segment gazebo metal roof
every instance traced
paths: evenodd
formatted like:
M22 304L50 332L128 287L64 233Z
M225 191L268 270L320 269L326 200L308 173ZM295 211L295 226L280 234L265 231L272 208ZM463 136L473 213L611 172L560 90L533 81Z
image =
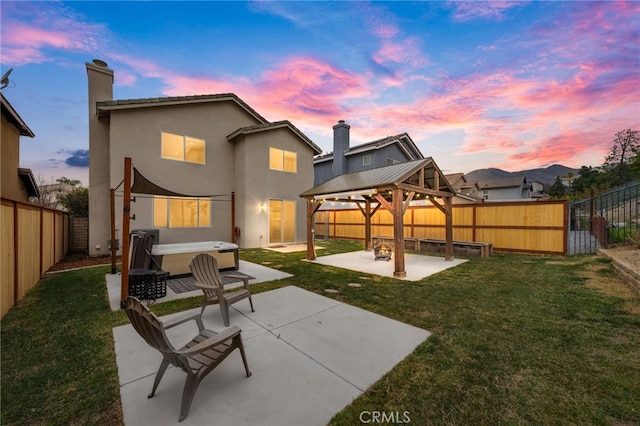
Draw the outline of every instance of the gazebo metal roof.
M336 195L330 198L344 199L359 191L363 191L366 196L366 191L370 190L371 194L398 187L405 189L436 196L454 196L455 192L431 157L423 159L346 174L337 176L299 195L303 198L329 198L327 195Z

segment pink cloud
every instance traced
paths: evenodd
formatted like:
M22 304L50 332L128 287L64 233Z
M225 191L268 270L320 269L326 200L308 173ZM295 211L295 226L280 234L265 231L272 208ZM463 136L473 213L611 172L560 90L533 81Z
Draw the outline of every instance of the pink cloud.
M99 47L97 40L104 36L104 26L83 22L65 7L58 4L20 2L13 4L3 5L3 20L1 30L3 63L13 65L24 65L30 63L40 63L50 61L54 50L82 52L93 52Z
M422 52L419 40L414 37L407 37L398 41L384 40L377 52L374 53L372 57L375 62L381 64L389 63L408 64L414 67L419 67L425 65L427 61Z
M464 21L477 18L485 18L499 21L504 19L504 12L512 8L522 6L527 3L523 1L450 1L449 3L454 10L454 19L460 21Z
M348 100L370 96L371 90L367 77L353 74L330 65L316 59L305 57L293 57L282 63L275 69L264 72L259 82L255 85L252 96L267 109L276 112L281 116L292 114L313 121L321 117L334 117L345 112L344 104Z
M531 166L536 167L541 165L546 166L556 163L562 163L569 166L578 167L583 165L575 161L585 154L596 150L604 152L608 149L608 135L601 132L583 132L576 130L570 130L557 135L540 140L533 146L522 152L517 152L509 155L506 162L502 166L512 168L514 164L522 168Z

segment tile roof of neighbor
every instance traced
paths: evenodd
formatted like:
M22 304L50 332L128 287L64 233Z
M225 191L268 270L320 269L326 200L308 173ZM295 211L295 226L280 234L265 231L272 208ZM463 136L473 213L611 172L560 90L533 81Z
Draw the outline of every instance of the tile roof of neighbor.
M301 197L311 196L382 187L398 185L421 169L430 165L434 169L440 170L430 157L427 158L383 167L382 167L336 176L328 181L302 193ZM455 192L450 186L446 179L442 179L441 185L443 186L442 191L455 194Z
M468 188L476 186L479 186L478 182L475 180L470 180L461 185L461 188Z
M492 180L483 181L480 186L482 188L501 188L518 187L524 183L525 185L527 182L526 177L522 176L518 176L516 177L510 177Z
M258 132L271 130L281 128L287 128L307 143L314 151L317 154L322 152L321 148L320 148L288 120L284 120L276 122L260 124L244 127L239 129L227 136L227 140L231 141L240 135L244 135Z
M414 160L426 158L411 139L407 133L403 133L397 135L389 136L369 142L352 147L349 150L345 152L345 155L350 155L362 152L370 151L382 148L393 143L405 144L409 144L413 150L420 156ZM317 163L333 159L333 152L332 152L315 157L314 162Z
M32 138L36 136L31 129L27 125L9 102L2 93L0 93L2 114L6 117L9 122L17 128L22 136L27 136Z
M113 110L133 108L169 105L192 103L200 103L226 101L234 101L257 119L263 123L268 123L268 121L234 93L223 93L221 94L193 95L189 96L165 97L113 100L101 101L96 103L99 111L107 112Z
M445 178L447 179L449 183L453 184L454 183L461 178L464 179L464 173L454 173L450 174L445 174Z

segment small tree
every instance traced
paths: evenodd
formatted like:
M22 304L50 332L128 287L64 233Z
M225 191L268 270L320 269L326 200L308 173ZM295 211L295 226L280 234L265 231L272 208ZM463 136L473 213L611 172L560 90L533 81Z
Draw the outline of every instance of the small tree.
M60 204L68 211L70 215L80 217L88 217L89 205L89 188L79 187L68 193L60 196L59 199Z
M51 186L51 182L40 173L36 177L36 184L39 190L39 195L36 197L30 197L30 202L46 207L51 208L57 208L58 202L55 192L47 190L45 189Z
M70 179L63 176L63 177L56 179L56 183L57 182L64 185L65 184L75 188L81 185L81 181L74 179Z
M578 173L578 177L576 177L572 180L570 188L570 194L575 198L586 197L590 196L590 192L595 189L600 185L602 178L602 173L590 166L582 166Z
M628 129L616 133L612 145L611 150L605 159L604 167L609 175L609 180L612 186L621 185L634 179L634 169L631 164L631 159L639 154L640 146L640 131Z
M551 187L550 187L548 192L550 196L554 199L559 199L563 198L567 195L568 189L566 186L559 177L556 177L555 181Z

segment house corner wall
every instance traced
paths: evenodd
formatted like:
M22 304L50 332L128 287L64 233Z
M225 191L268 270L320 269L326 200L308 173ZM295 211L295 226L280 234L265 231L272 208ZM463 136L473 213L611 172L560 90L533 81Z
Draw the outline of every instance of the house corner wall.
M22 191L18 175L19 159L20 133L18 129L14 126L2 115L1 121L0 138L0 157L2 161L2 166L0 169L0 194L5 197L17 200L23 200L24 196Z

